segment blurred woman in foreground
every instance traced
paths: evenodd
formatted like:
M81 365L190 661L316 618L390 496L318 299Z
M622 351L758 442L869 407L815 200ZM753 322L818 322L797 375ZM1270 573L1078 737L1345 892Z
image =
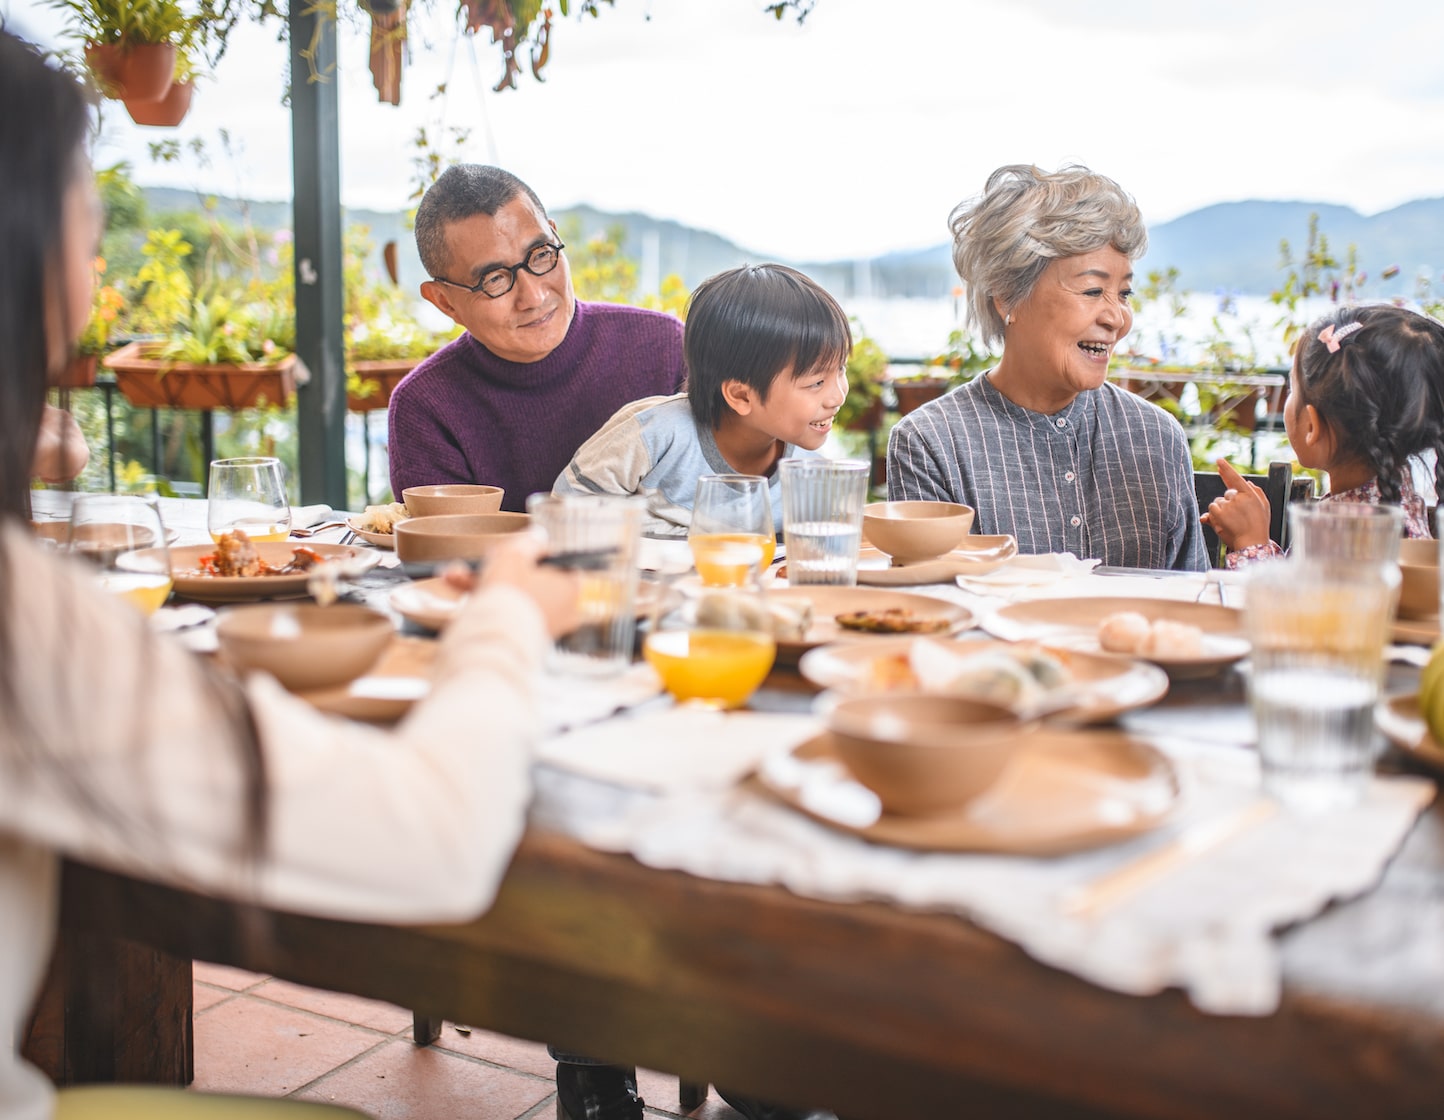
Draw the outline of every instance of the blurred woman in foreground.
M154 634L129 604L105 594L67 560L41 550L27 531L28 486L45 408L47 376L65 365L88 313L100 211L85 148L90 109L74 80L48 67L22 40L0 30L0 35L0 398L0 953L0 1027L18 1040L50 954L55 929L57 872L62 855L241 899L333 917L404 922L471 918L489 905L523 826L536 713L531 682L548 639L574 620L575 588L569 577L537 568L523 546L497 559L440 645L432 691L394 733L323 716L263 675L240 683L218 676L180 646ZM53 1089L12 1051L0 1056L0 1116L34 1120L53 1114ZM191 1095L192 1115L206 1115Z

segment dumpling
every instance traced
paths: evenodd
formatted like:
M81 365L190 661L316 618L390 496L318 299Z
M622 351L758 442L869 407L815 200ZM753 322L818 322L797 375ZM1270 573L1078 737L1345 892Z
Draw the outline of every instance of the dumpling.
M1130 611L1112 613L1102 619L1098 627L1098 641L1103 650L1117 653L1140 654L1150 639L1152 629L1149 620L1142 614Z

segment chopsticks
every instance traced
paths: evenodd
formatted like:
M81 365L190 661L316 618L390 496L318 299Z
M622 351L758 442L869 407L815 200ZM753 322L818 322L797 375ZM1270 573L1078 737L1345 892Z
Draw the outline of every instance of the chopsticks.
M1277 802L1259 798L1230 815L1193 826L1165 845L1090 882L1073 887L1064 893L1060 907L1064 915L1085 920L1094 918L1189 862L1211 852L1275 815L1278 810Z

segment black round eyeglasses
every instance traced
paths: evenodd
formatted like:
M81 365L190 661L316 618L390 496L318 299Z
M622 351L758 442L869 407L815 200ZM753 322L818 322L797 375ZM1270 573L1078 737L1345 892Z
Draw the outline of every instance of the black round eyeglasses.
M524 270L535 276L543 276L551 272L557 267L564 244L557 242L538 245L531 249L524 260L514 265L496 268L488 271L476 285L467 285L436 276L431 277L435 281L495 299L505 295L514 288L517 272Z

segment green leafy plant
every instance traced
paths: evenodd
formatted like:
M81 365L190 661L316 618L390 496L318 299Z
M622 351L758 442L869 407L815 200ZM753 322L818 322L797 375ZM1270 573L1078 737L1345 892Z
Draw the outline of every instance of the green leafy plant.
M209 298L192 300L188 314L178 321L159 353L162 358L197 365L258 362L271 363L288 356L289 351L272 336L286 329L284 318L266 306L240 305L223 295L213 295Z
M102 44L155 44L188 42L194 34L194 22L175 0L50 0L50 6L69 17L68 32L73 37L89 43Z
M881 400L889 366L887 355L879 344L865 333L854 319L855 340L847 363L848 393L836 416L835 424L845 427L858 423Z
M949 335L946 350L925 360L918 372L910 377L920 379L941 379L947 382L949 389L966 382L996 363L996 358L987 349L980 349L971 336L961 329L955 329Z

